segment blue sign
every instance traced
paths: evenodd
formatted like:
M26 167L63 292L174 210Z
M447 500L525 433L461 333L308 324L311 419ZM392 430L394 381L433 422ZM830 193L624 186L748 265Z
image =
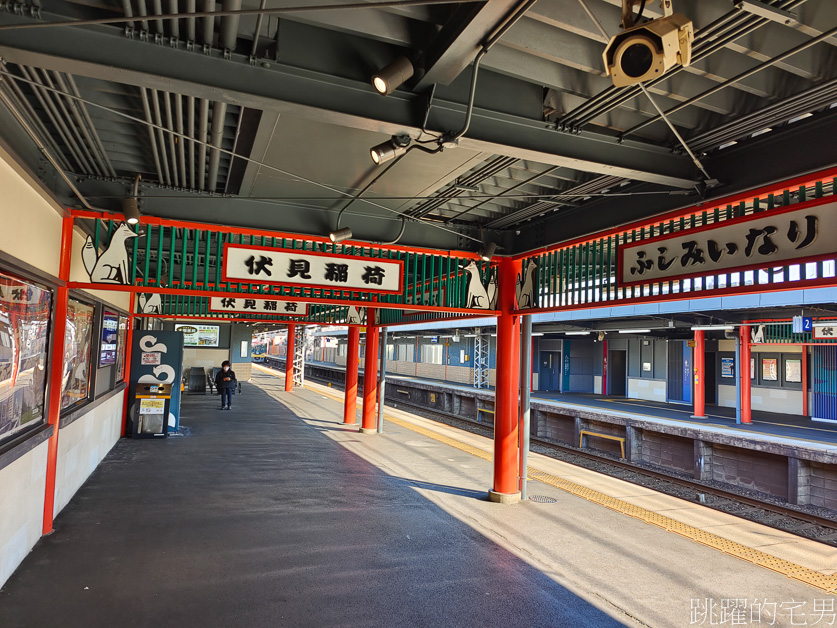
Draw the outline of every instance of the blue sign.
M684 341L683 354L683 402L690 403L692 399L692 381L693 377L692 366L692 351Z
M167 421L169 433L177 432L179 427L182 368L184 334L177 331L142 331L136 330L133 337L131 379L129 390L129 416L133 417L137 384L171 384L171 397L169 414Z

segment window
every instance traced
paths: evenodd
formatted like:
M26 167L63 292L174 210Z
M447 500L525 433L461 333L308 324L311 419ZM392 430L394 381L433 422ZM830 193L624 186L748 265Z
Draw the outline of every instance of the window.
M118 344L118 314L106 310L103 314L102 327L101 346L99 364L100 367L109 366L116 363L116 359Z
M436 344L421 345L421 362L432 364L443 364L443 357L444 345Z
M389 361L395 360L395 353L396 345L392 344L387 344L386 349L386 356L387 360L391 360Z
M342 343L338 345L338 356L341 357L346 357L347 355L347 344L343 343Z
M128 318L120 315L118 325L118 332L117 337L118 341L116 367L116 377L115 381L118 383L124 380L125 357L126 351L126 341ZM246 358L246 348L241 356Z
M88 398L91 376L91 346L94 328L94 307L74 299L69 299L68 308L63 358L64 366L62 377L62 395L61 406L62 410L70 407Z
M52 297L49 290L0 272L0 438L6 437L43 420L45 413L45 389L48 370L46 360Z

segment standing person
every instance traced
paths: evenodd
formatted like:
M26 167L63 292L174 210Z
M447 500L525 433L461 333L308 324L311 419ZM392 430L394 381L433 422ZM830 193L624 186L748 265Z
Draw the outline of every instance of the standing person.
M231 403L232 393L236 383L236 377L229 361L223 361L221 370L217 374L215 380L216 387L219 391L221 396L221 409L231 410Z

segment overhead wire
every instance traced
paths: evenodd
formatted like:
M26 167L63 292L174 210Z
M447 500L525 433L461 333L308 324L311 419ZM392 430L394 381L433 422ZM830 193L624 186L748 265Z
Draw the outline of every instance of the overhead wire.
M213 149L231 156L327 190L348 198L353 199L354 195L339 189L282 169L272 165L247 156L236 154L235 152L202 140L188 136L150 121L145 120L72 94L63 92L55 88L41 85L39 88L62 95L69 99L78 101L142 125L151 126L159 132L167 133L185 140L193 141L199 145ZM432 222L420 221L430 226L476 242L482 242L479 239L457 230L448 228ZM360 198L359 201L399 216L408 216L405 212L398 211L364 198ZM34 87L39 86L35 82L18 76L1 67L0 76L4 76L14 80L28 84ZM430 152L429 149L417 148Z
M187 12L161 13L150 15L138 15L72 20L57 22L41 22L22 24L10 24L0 26L0 31L37 29L74 26L100 25L156 21L161 26L163 20L250 16L346 10L394 8L409 6L422 6L442 4L461 4L482 2L485 0L384 0L376 2L366 2L266 8Z

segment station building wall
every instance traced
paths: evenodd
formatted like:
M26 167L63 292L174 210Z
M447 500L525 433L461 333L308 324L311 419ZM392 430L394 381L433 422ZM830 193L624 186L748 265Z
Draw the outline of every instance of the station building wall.
M58 283L63 209L10 154L0 147L0 217L4 226L0 233L0 272L49 288ZM7 580L41 536L46 483L47 441L52 431L44 419L13 433L0 433L0 580L0 587ZM123 411L124 385L118 381L114 366L98 367L96 344L93 348L92 365L88 373L88 396L71 405L62 415L59 425L55 512L56 516L93 471L119 438ZM129 305L129 296L125 293L106 291L70 291L70 298L93 308L95 316L92 341L101 336L102 311L106 310L125 317ZM86 237L78 230L73 237L73 262L70 280L88 281L78 255ZM62 393L48 390L46 395Z
M468 385L473 384L475 339L461 335L456 337L426 334L421 336L394 338L387 337L387 373L448 381ZM347 338L339 337L337 347L324 350L315 348L310 355L311 359L346 366L347 354ZM489 337L489 385L495 385L496 370L495 366L496 350L496 338ZM365 345L362 333L359 357L362 366L365 353Z
M204 368L209 371L214 367L219 367L223 361L229 360L236 373L237 379L241 381L250 381L252 374L252 361L251 354L252 328L243 324L217 323L219 327L219 340L218 347L184 347L183 360L183 366L184 370L194 367ZM163 330L174 331L176 323L167 321L163 323ZM242 342L247 342L246 347L242 346Z
M803 387L801 382L788 381L786 363L790 360L802 360L802 346L763 344L751 345L752 361L754 368L751 373L751 406L753 410L789 414L801 415L803 408ZM736 408L736 390L734 378L721 378L721 359L734 359L735 351L735 340L722 340L718 342L717 362L718 399L719 405ZM775 381L769 378L773 376L771 368L762 363L766 360L770 366L774 359L776 364ZM726 380L731 383L722 383Z

